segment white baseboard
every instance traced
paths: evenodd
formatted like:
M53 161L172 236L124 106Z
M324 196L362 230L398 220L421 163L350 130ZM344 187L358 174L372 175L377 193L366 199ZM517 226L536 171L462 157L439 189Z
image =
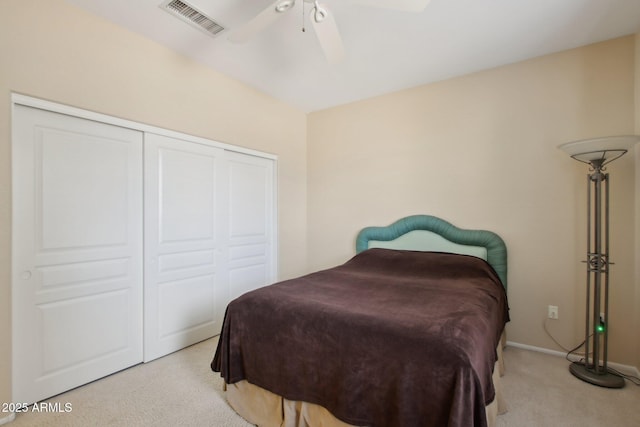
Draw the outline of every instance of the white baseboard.
M507 341L507 346L509 346L526 350L548 354L565 358L566 356L566 352L562 352L555 350L548 349L519 343L510 341ZM625 365L613 362L608 362L608 366L626 375L636 376L640 378L640 372L637 367L629 365ZM575 356L572 360L578 360Z
M0 425L8 424L9 423L15 420L15 413L12 413L2 418L0 418Z

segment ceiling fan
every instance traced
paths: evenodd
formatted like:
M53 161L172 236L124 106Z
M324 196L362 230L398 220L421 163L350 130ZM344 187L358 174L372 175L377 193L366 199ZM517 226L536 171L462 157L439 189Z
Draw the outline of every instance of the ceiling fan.
M310 13L310 21L326 57L330 64L336 63L343 59L345 54L343 43L335 20L332 13L325 5L321 5L318 0L301 0L312 5ZM272 24L286 12L293 8L296 0L277 0L229 35L229 41L240 43L245 42ZM353 2L364 5L410 12L422 12L431 0L352 0Z

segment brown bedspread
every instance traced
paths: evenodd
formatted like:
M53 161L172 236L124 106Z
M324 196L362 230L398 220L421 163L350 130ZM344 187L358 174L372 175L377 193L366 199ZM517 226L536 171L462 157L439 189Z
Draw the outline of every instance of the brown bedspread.
M340 419L350 424L376 426L486 426L485 406L494 399L492 372L497 356L495 351L508 316L506 295L498 277L489 264L478 258L455 254L370 249L359 254L343 265L272 285L245 294L229 303L215 356L210 366L230 384L243 379L291 400L299 400L322 405Z

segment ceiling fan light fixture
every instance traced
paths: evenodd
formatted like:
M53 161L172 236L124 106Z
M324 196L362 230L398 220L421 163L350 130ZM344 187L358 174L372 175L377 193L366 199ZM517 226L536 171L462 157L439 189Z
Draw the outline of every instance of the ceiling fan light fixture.
M326 11L323 9L315 9L314 15L313 15L315 22L320 23L326 18Z
M279 13L283 13L285 12L294 6L295 2L295 0L280 0L275 6L275 11Z
M313 18L316 23L321 23L325 19L327 15L327 11L319 5L320 4L316 1L318 0L314 1L314 7L312 12L313 14Z

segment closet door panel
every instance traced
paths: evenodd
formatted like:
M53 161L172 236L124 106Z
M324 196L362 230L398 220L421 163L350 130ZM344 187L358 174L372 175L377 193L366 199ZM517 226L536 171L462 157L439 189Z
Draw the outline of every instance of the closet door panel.
M158 129L156 134L147 126L61 106L50 106L44 101L33 102L13 102L12 143L12 348L13 401L36 402L136 364L154 359L220 333L227 302L243 293L276 281L275 160L231 151L212 142Z
M14 109L13 168L13 399L19 402L35 402L104 376L142 361L142 132L19 105Z
M226 237L226 219L220 213L226 210L224 150L205 145L153 134L145 134L145 362L218 334L224 312L224 295L225 283L223 250Z
M271 283L275 281L274 208L274 162L269 159L228 151L227 156L229 183L229 234L228 247L229 301L246 292Z

